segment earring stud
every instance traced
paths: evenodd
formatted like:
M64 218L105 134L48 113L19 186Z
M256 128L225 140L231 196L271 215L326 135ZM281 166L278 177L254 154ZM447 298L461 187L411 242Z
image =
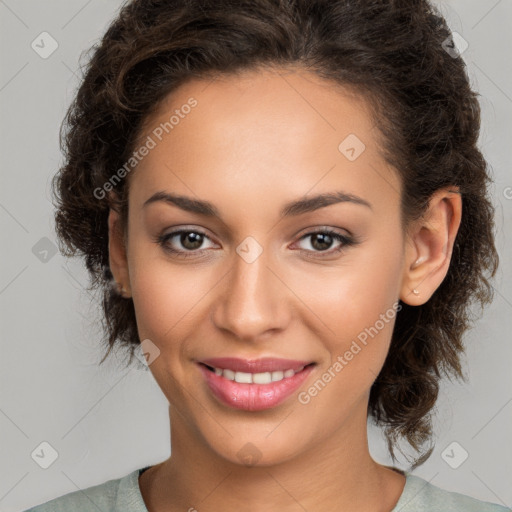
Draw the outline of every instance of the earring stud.
M127 292L123 285L121 283L117 282L116 283L116 287L119 294L124 297Z
M419 291L417 289L413 289L413 294L418 295L419 295Z

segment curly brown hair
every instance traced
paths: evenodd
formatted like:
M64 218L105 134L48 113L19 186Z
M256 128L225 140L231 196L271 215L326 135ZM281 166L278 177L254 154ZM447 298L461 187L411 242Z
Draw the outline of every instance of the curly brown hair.
M382 136L384 157L397 171L403 185L401 204L403 228L422 216L434 191L447 186L458 187L462 198L462 217L447 275L430 300L415 308L401 302L387 358L371 389L367 414L384 428L391 457L401 436L420 454L412 468L424 462L434 449L422 449L432 438L432 413L438 394L441 374L464 379L460 358L464 350L462 337L475 318L470 307L477 300L482 308L494 298L490 280L496 272L499 260L494 241L494 209L488 195L489 168L477 146L480 124L478 94L471 89L462 58L450 51L451 33L441 13L425 0L131 0L123 5L101 40L93 48L75 98L61 127L61 147L66 160L52 182L57 208L55 216L59 247L65 256L83 255L91 280L89 290L99 290L103 297L105 358L114 346L124 346L132 356L139 340L133 301L122 297L112 286L113 276L109 268L108 231L107 219L111 206L120 212L121 224L126 231L128 179L118 180L115 198L103 197L97 192L131 156L144 122L166 96L188 80L270 67L298 67L310 71L327 80L353 90L366 99Z

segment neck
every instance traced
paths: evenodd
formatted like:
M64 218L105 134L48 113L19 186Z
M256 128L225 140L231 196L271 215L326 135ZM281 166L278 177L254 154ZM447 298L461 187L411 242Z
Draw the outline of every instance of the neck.
M181 415L171 409L171 457L144 473L140 483L145 502L150 512L181 510L247 510L253 512L286 511L297 511L299 506L305 510L330 511L337 509L390 512L399 499L405 484L405 477L394 471L377 463L371 458L368 447L365 409L349 424L342 425L338 431L316 443L312 442L309 448L298 455L276 464L246 466L242 463L230 460L213 451L208 443L184 421Z

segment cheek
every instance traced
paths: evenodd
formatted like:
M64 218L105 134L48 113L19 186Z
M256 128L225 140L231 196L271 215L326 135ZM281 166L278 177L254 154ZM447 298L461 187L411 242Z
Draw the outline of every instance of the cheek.
M138 333L141 340L149 339L158 349L158 355L151 364L150 370L158 384L170 403L187 403L187 397L182 390L186 377L183 362L188 359L188 348L193 341L199 322L199 316L204 315L201 307L204 303L204 278L202 288L196 272L185 271L167 262L158 261L146 262L140 259L130 275Z
M201 301L206 293L204 275L199 279L199 273L178 270L173 271L167 266L154 265L143 271L139 271L132 284L134 303L138 326L149 337L153 336L157 340L163 342L167 339L184 336L187 331L194 328L201 310Z
M130 252L130 282L138 328L141 339L150 338L162 349L166 340L186 337L188 331L194 327L209 284L205 279L205 272L194 271L190 265L181 265L174 263L167 259L161 249L141 244Z
M354 336L365 327L372 325L398 301L401 277L401 261L398 253L386 254L378 247L369 246L363 250L356 251L344 259L343 264L335 268L316 269L309 272L299 272L289 276L289 281L294 283L294 290L314 312L319 323L323 323L329 332L338 337Z
M399 250L386 251L385 247L400 247L400 237L398 233L394 236L382 236L381 241L374 240L345 259L343 265L335 270L331 269L323 273L318 272L302 281L302 297L308 297L307 303L309 308L316 313L318 329L322 332L323 343L329 354L330 360L322 371L329 369L337 378L332 378L331 374L325 374L325 380L335 382L347 392L360 393L365 387L369 387L380 371L388 352L394 325L399 309L398 303L402 264ZM336 360L339 364L334 367Z

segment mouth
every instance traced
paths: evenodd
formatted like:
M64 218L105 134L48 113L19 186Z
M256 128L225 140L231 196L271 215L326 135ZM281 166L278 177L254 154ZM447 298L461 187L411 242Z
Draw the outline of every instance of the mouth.
M256 360L246 360L234 358L217 358L198 362L199 368L212 395L222 403L236 409L241 409L249 411L257 411L271 408L280 404L288 398L298 389L311 373L317 363L313 362L268 358Z
M273 382L279 382L285 379L293 377L296 374L302 371L307 367L316 364L314 363L310 363L299 367L298 369L288 368L284 370L280 370L261 372L246 372L238 371L228 368L221 368L208 365L203 363L198 363L203 365L209 371L228 380L247 384L269 384Z

